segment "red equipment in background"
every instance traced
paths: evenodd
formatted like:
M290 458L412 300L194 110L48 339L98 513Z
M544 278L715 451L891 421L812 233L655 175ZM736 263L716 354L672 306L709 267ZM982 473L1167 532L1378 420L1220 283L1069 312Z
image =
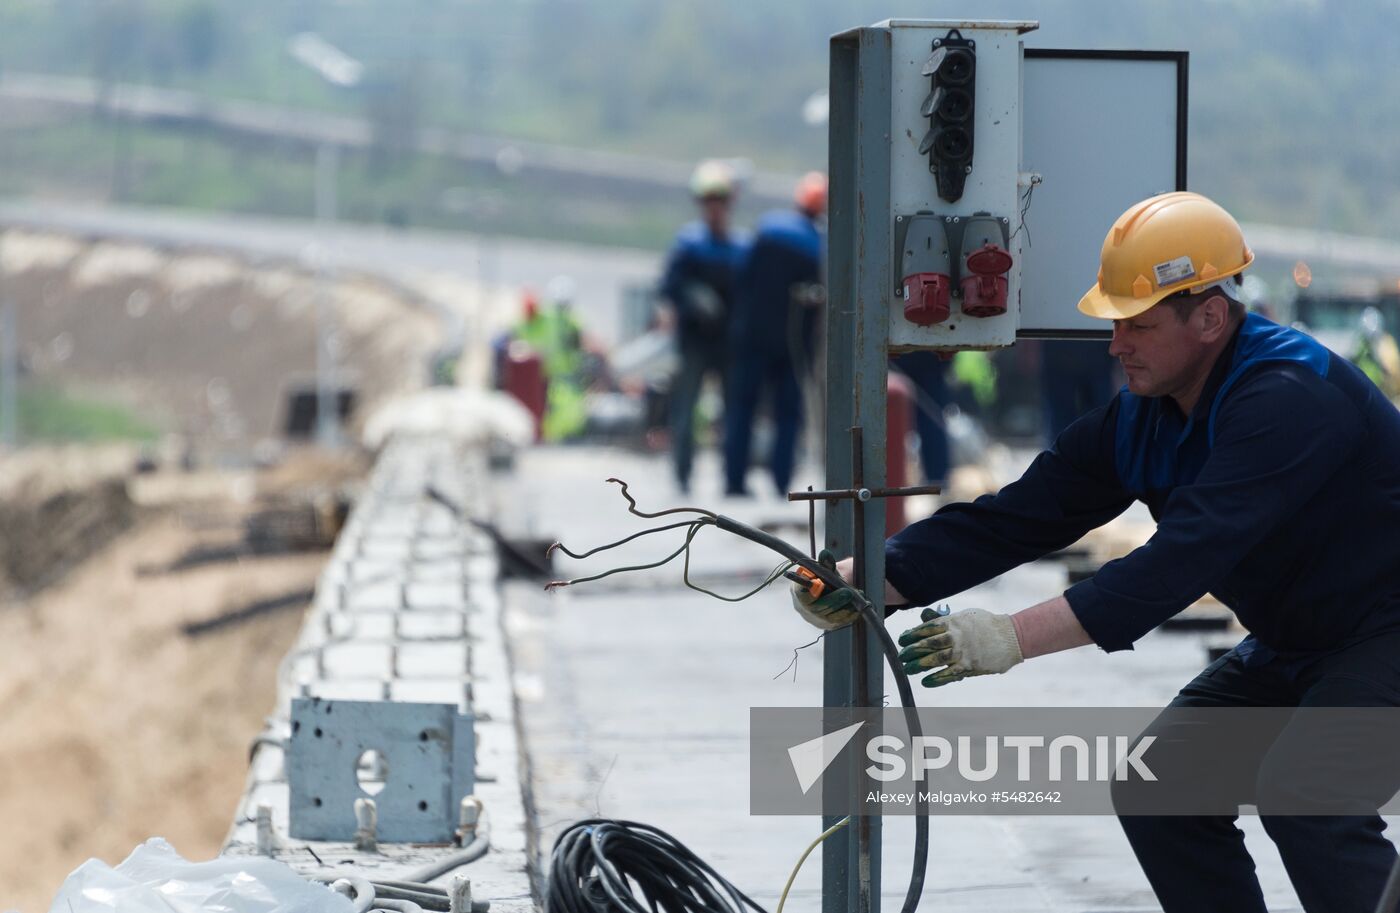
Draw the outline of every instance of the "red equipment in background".
M548 385L541 356L525 343L515 341L508 346L502 363L501 388L522 403L535 419L535 437L537 442L542 438L542 422L547 407Z
M914 396L912 385L903 375L891 372L888 376L887 399L886 486L893 488L906 485L908 472L907 441L913 420ZM886 518L885 534L888 538L907 526L904 498L892 497L884 499Z

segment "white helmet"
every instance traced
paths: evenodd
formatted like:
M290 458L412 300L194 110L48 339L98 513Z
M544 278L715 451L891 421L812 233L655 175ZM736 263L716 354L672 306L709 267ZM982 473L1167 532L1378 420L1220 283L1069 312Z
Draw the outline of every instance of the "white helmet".
M1363 310L1359 321L1361 332L1364 338L1373 342L1381 336L1384 330L1384 320L1380 310L1373 306L1368 306Z
M703 161L697 166L690 180L690 189L692 196L698 199L713 197L731 197L735 192L735 177L732 169L726 162L711 159Z
M573 303L576 292L576 286L574 280L568 275L561 274L551 278L546 287L546 299L553 304L560 306L568 306Z

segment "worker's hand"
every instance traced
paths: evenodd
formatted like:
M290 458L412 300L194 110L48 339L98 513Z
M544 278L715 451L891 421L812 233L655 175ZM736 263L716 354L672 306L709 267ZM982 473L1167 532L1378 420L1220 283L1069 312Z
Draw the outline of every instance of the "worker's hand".
M807 585L795 581L789 586L794 607L799 614L812 625L825 631L835 630L851 623L859 617L859 611L854 605L856 592L847 586L814 597ZM822 550L817 562L834 570L838 567L832 554L827 550Z
M884 603L887 608L898 608L907 606L910 600L901 593L886 579L884 589ZM850 580L854 574L854 560L850 556L837 562L835 569L843 579Z
M930 670L939 670L921 680L924 687L936 687L972 676L1003 673L1024 660L1011 616L971 609L951 614L940 614L932 608L925 608L921 615L922 624L903 633L898 640L903 648L899 656L906 674L911 675Z

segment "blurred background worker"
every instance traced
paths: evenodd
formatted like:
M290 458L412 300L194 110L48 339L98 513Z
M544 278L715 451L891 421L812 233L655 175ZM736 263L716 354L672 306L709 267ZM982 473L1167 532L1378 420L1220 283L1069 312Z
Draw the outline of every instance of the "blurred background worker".
M769 460L773 481L780 494L787 491L792 474L803 409L800 379L811 362L819 312L816 307L794 306L795 294L807 302L813 298L806 290L822 281L823 244L818 225L827 208L827 178L817 171L802 177L794 193L795 208L770 212L761 219L753 241L739 268L731 337L732 362L726 411L724 452L727 495L747 495L745 477L750 460L753 424L760 395L766 391L772 410L774 433Z
M532 324L539 320L539 299L535 289L528 287L520 289L520 316L515 324L495 335L492 340L492 368L493 386L499 389L505 389L507 372L505 364L508 357L510 343L523 339L532 331Z
M699 210L699 220L685 225L679 232L670 251L659 291L674 311L680 364L671 389L671 442L675 479L682 492L688 491L694 455L696 408L706 377L714 376L723 387L728 363L727 343L735 272L744 241L730 226L736 186L732 169L722 161L702 161L692 176L690 190Z
M520 320L510 331L507 345L522 344L538 357L545 384L544 409L540 427L541 438L554 443L578 436L587 424L585 357L582 328L573 309L575 286L570 276L560 275L551 280L546 289L544 307L532 290L526 289L522 294L522 312ZM506 372L504 362L509 356L508 349L497 353L497 376L502 379Z
M1115 393L1115 360L1101 343L1076 340L1048 340L1041 343L1041 375L1044 410L1044 446L1049 447L1066 427L1081 415L1109 401Z
M1369 306L1364 309L1360 318L1356 343L1351 359L1388 398L1394 399L1400 396L1400 348L1395 339L1385 328L1383 315L1377 307Z
M528 409L534 421L536 441L543 440L543 422L548 404L548 384L542 355L528 340L543 334L543 321L539 312L539 298L534 289L525 286L520 293L521 313L516 323L497 334L492 341L491 381L494 388L509 393Z
M954 463L954 434L949 422L962 429L963 459L967 459L969 450L977 446L971 442L981 435L980 424L996 405L998 394L997 370L987 352L969 350L944 354L933 351L908 352L891 358L891 367L905 376L913 384L915 397L914 426L918 440L918 452L924 482L947 486Z
M915 389L915 426L919 443L919 456L924 480L932 485L946 483L951 466L950 445L944 411L950 399L946 374L952 361L933 351L919 351L902 354L891 359L891 365L907 377Z

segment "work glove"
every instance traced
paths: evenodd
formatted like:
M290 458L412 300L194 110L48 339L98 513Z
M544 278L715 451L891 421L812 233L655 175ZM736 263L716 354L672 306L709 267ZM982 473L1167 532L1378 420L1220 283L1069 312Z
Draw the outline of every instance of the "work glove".
M831 631L852 623L860 616L855 604L855 591L847 586L831 591L813 577L803 576L808 573L799 569L797 575L802 579L794 579L790 586L790 592L795 610L808 622L821 630ZM818 558L818 563L825 567L835 569L835 560L830 551L823 549ZM813 584L817 584L821 592L813 596Z
M1024 659L1011 617L978 609L969 609L952 614L926 607L921 614L922 624L904 632L897 643L904 648L899 655L906 674L911 676L929 670L939 670L921 680L924 687L936 687L972 676L1004 673Z

